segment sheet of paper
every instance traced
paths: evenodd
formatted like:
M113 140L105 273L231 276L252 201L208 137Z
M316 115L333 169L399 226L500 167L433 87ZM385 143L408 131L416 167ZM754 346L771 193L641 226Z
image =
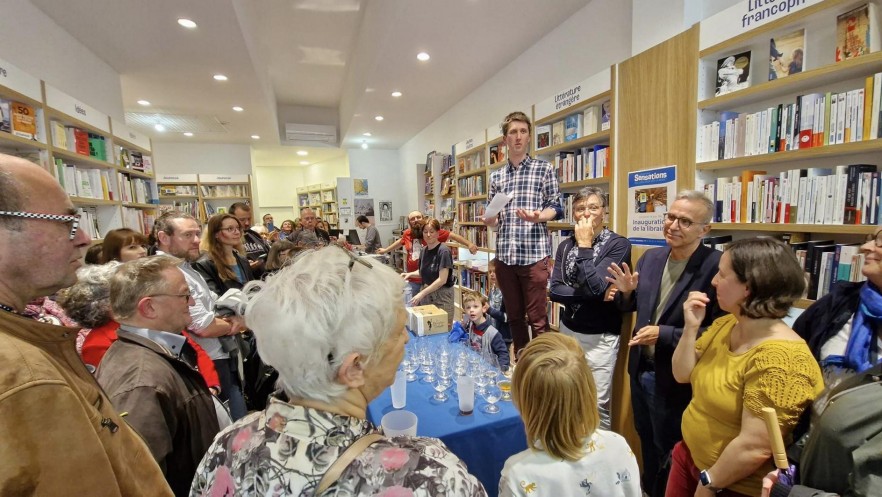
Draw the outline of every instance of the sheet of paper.
M486 209L484 219L491 219L496 216L505 205L512 200L513 196L505 193L500 192L495 195Z

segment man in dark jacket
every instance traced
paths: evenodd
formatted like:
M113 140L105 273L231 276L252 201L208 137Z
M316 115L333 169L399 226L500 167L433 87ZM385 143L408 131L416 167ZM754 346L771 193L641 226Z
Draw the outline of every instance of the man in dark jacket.
M618 291L614 298L620 310L637 312L633 338L629 343L629 371L635 427L640 437L643 462L643 490L653 496L662 496L668 471L662 470L663 462L676 443L682 439L681 427L682 415L691 398L691 386L677 383L672 375L672 356L682 334L684 323L683 304L691 291L705 292L710 299L705 319L702 323L702 331L723 313L717 305L715 289L710 282L717 273L721 252L702 245L701 240L710 230L714 206L702 192L684 191L679 194L665 215L663 232L667 246L648 250L639 260L633 274L627 266L612 265L609 270L612 277L606 279L616 285Z
M196 369L195 353L181 333L191 322L189 308L194 303L187 282L178 266L181 260L162 255L136 260L122 265L112 277L110 295L112 311L120 325L118 339L108 350L98 370L97 378L118 411L128 412L126 420L143 437L175 494L179 496L187 496L198 464L219 430L219 426L213 399L204 381Z
M245 249L251 270L256 278L260 278L263 273L266 260L270 249L269 244L265 241L261 235L252 230L252 211L251 206L243 202L236 202L230 206L229 213L238 219L241 225Z

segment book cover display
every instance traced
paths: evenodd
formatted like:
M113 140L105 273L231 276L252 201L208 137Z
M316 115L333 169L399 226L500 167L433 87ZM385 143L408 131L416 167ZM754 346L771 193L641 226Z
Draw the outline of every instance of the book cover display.
M551 145L558 145L564 142L564 121L558 121L552 124L552 141Z
M770 39L770 54L769 81L774 80L798 73L803 71L803 64L805 53L805 30L801 29L794 32L781 36Z
M610 119L611 113L610 111L611 101L607 100L601 104L601 117L600 115L601 123L601 131L610 130Z
M715 96L720 96L735 91L750 87L750 81L749 76L751 52L747 51L742 53L731 55L718 60L717 67L717 79Z
M536 150L541 149L547 147L551 145L551 125L542 125L536 127Z
M879 37L871 28L871 4L865 4L857 8L841 15L837 16L837 44L835 58L837 62L854 58L870 53L872 37Z

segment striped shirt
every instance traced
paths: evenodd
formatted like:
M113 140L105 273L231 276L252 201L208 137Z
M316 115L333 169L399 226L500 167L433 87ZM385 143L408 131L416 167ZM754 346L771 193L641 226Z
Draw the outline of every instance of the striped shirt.
M557 213L555 219L562 217L563 213L560 201L560 190L556 173L549 163L540 159L535 159L527 155L516 168L509 161L507 165L491 173L489 189L490 200L498 193L506 193L514 198L500 211L496 252L500 261L508 265L530 265L551 255L550 238L546 223L533 223L520 219L516 213L517 209L524 209L529 212L553 208Z

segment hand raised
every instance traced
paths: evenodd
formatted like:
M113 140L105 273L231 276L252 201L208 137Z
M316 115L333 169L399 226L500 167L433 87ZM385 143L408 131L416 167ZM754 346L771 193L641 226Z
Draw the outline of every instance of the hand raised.
M636 289L638 282L639 273L635 271L632 273L627 263L623 263L621 267L617 263L613 263L606 269L611 276L605 277L606 281L615 285L619 292L629 293Z
M699 327L704 319L706 314L706 307L710 300L704 292L691 291L683 305L684 313L684 322L687 327Z
M532 223L536 223L540 222L540 218L541 212L540 210L529 211L525 209L517 209L516 213L518 217L524 220Z
M593 223L594 216L589 216L578 221L575 225L575 238L578 246L582 248L591 248L593 244L593 239L595 235Z

